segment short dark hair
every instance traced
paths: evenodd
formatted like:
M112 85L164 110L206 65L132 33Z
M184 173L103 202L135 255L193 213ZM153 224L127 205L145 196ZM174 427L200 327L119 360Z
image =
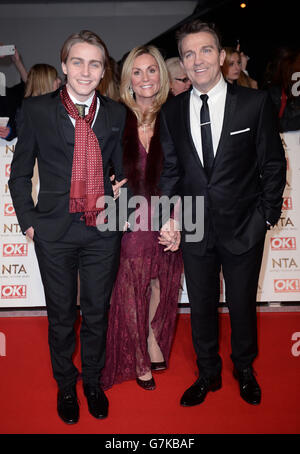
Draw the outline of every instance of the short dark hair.
M81 43L86 43L97 46L102 50L104 57L104 66L105 68L109 58L108 51L106 45L98 35L88 30L83 30L78 33L75 33L69 36L63 45L61 51L60 55L62 63L66 63L71 48L74 44Z
M217 30L214 24L210 24L197 19L191 22L184 24L176 33L176 37L178 48L179 55L182 60L182 41L187 35L201 32L205 32L210 33L214 38L219 52L222 50L220 34Z

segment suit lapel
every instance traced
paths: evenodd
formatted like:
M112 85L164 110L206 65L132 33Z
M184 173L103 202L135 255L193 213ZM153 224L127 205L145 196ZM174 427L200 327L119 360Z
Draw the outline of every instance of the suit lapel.
M111 129L110 126L111 123L108 110L105 99L100 95L98 95L98 98L100 102L99 110L93 126L93 130L98 139L101 150L103 150L105 145L106 139L108 135L108 131Z
M196 161L199 165L202 171L204 176L206 177L206 174L200 158L194 143L191 132L190 119L190 96L191 90L189 90L183 98L182 103L183 103L182 107L182 111L184 115L184 119L187 135L189 142L189 149L191 149L193 154L194 154Z
M65 132L64 124L68 124L69 121L70 123L70 127L74 128L70 119L61 101L59 93L59 89L57 92L57 96L56 113L55 111L56 118L57 128L59 139L62 145L62 148L65 154L67 155L68 159L73 159L73 151L71 151L66 137Z
M213 173L215 168L221 160L225 142L230 132L230 125L232 124L232 120L235 110L237 97L235 87L227 82L227 93L226 97L224 114L223 125L219 142L217 150L214 161L212 172Z

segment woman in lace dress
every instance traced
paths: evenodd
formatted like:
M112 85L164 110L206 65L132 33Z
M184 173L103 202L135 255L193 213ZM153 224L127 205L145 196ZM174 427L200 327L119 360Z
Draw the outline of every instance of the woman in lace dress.
M154 46L141 46L132 50L123 64L120 89L121 99L128 109L127 118L123 141L124 145L124 170L130 187L134 195L144 196L135 215L135 222L123 236L121 247L120 267L112 295L107 336L106 364L102 374L101 382L104 389L127 380L136 379L138 385L147 390L155 390L155 382L151 372L167 368L175 326L179 291L183 269L181 252L159 244L159 232L150 230L152 210L149 202L151 196L160 195L158 186L162 165L162 155L159 132L159 112L162 105L166 100L169 92L168 73L162 56Z

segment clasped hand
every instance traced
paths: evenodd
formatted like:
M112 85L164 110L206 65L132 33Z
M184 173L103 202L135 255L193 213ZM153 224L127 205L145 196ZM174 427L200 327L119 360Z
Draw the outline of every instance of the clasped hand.
M160 230L159 244L166 246L167 247L163 250L166 251L170 251L174 252L178 250L180 245L181 237L178 223L173 219L169 219Z
M115 180L115 175L112 175L110 178L111 182L113 183L112 186L114 196L114 200L115 200L119 197L120 193L120 189L127 181L127 179L126 178L120 181Z

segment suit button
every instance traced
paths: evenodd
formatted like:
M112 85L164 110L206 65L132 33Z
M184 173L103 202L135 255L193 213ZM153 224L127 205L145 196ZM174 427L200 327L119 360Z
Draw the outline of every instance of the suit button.
M209 190L211 188L211 184L208 184L207 187Z

